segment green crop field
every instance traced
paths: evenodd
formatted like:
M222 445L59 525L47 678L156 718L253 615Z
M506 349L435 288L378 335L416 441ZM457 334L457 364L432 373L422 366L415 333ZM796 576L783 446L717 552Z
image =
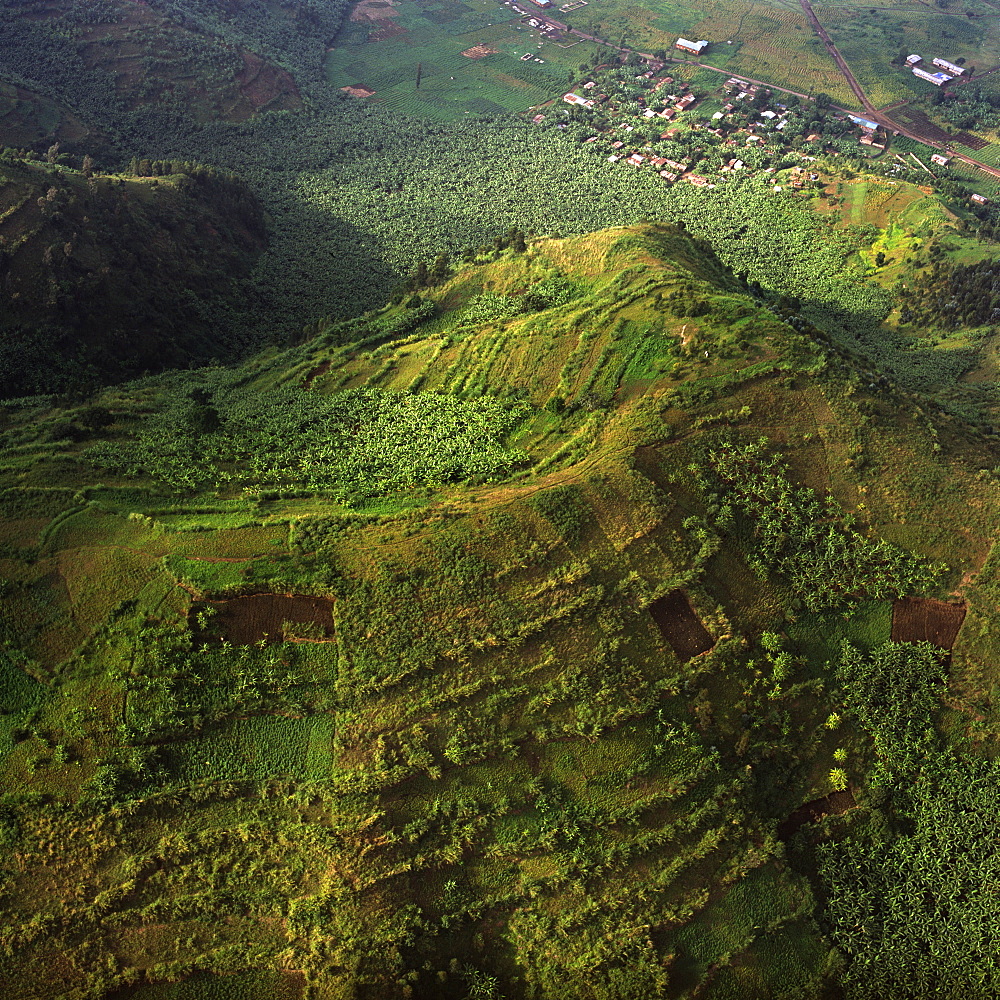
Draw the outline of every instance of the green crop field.
M325 778L330 774L332 743L332 720L324 716L302 719L261 716L243 720L236 720L208 736L177 744L170 751L170 769L177 781L192 782L213 779L247 781L261 781L282 777L305 781Z

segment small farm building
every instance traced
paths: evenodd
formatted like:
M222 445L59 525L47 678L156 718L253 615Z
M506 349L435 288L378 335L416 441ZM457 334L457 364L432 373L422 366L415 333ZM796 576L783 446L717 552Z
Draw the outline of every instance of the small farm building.
M964 68L944 59L935 57L932 61L934 65L954 77L963 75L965 71Z
M675 48L700 56L710 43L706 40L692 41L684 38L678 38L675 44Z

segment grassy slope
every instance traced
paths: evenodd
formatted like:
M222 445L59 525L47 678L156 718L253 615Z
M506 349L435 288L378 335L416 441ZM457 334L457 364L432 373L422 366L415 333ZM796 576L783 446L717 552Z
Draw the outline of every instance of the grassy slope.
M244 302L244 292L235 292L265 244L262 216L255 199L239 183L203 170L154 178L103 176L88 178L78 171L12 158L0 161L0 240L5 309L0 321L1 393L8 396L63 389L183 362L192 355L204 359L226 348L215 337L219 313Z
M866 646L889 638L887 604L868 602L852 613L804 614L784 580L751 572L752 535L705 531L701 447L729 425L740 440L767 436L797 481L829 493L869 531L949 563L944 587L965 593L972 617L954 653L951 728L991 742L995 662L990 545L997 514L991 450L962 426L929 416L917 398L870 395L844 365L750 300L708 252L678 231L654 226L532 243L527 253L468 268L430 295L439 313L401 339L380 342L404 306L327 330L294 352L257 358L235 376L245 395L265 397L281 384L318 396L360 386L451 392L473 401L485 391L532 406L514 441L529 459L502 482L419 483L356 507L296 486L297 435L288 433L289 488L262 493L244 485L248 457L234 456L215 490L176 496L154 478L94 471L78 442L53 440L55 428L81 415L39 403L6 408L1 559L10 614L4 625L3 835L8 849L2 941L12 997L54 997L203 970L244 974L114 994L134 998L275 994L350 997L766 996L796 984L813 996L838 964L814 919L810 857L777 844L775 826L799 804L829 793L834 749L847 748L850 781L860 789L873 751L859 730L823 724L840 705L827 662L843 635ZM309 593L333 597L334 641L229 649L208 631L195 642L186 618L193 601L232 592ZM126 385L103 395L117 421L102 434L126 450L149 414L201 387L215 391L224 421L237 414L211 371ZM716 646L692 660L678 657L654 623L649 606L681 585ZM787 690L776 689L756 637L765 629L782 630L795 662ZM526 292L569 286L562 305L522 310ZM836 822L865 825L866 809Z

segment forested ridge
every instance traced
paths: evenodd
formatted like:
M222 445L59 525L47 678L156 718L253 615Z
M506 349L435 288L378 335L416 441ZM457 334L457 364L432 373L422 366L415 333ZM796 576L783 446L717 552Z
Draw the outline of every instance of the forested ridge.
M936 262L932 269L916 278L913 283L903 317L905 321L917 327L930 324L953 330L965 327L980 327L995 324L1000 316L1000 265L994 260L987 260L977 264L950 266L943 261Z
M95 174L89 159L80 171L6 154L0 158L0 282L6 302L0 321L0 391L9 396L51 390L91 391L104 381L167 366L181 366L228 354L239 346L239 321L259 300L248 280L254 261L267 243L260 204L242 181L221 171L188 162L135 163L136 176L125 179Z

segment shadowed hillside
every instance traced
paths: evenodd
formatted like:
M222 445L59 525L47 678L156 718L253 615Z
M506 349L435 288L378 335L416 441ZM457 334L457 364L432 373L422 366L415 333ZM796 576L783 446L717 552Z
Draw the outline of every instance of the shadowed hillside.
M251 48L210 30L180 4L147 4L124 0L33 0L0 4L6 26L0 46L0 75L23 92L0 92L0 112L15 129L6 142L18 142L18 128L30 143L33 129L72 148L80 120L128 144L131 114L144 109L166 121L179 117L197 122L244 120L260 110L291 110L302 106L296 83L287 71L265 58ZM90 150L99 149L100 132L91 137Z
M0 394L10 396L75 387L222 354L233 347L229 313L234 305L245 308L247 292L242 283L265 244L262 214L254 198L239 181L210 169L181 164L136 164L139 173L159 173L157 177L96 176L88 165L83 172L9 156L0 160L0 275L5 305L0 321Z

